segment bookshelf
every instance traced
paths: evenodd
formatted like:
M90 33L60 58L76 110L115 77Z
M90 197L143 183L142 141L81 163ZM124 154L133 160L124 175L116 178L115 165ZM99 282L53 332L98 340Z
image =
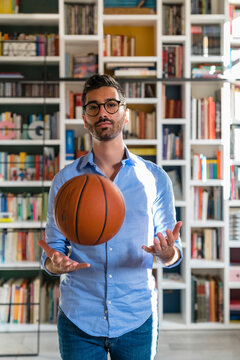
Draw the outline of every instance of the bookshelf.
M94 18L91 33L81 34L79 29L72 30L66 24L66 3L70 7L73 2L60 0L57 13L41 14L0 14L0 23L7 27L25 24L31 26L38 24L42 26L59 26L59 56L33 57L15 57L6 59L17 68L22 69L22 63L37 69L44 64L51 69L60 77L58 98L0 98L0 105L6 112L11 107L26 105L30 107L49 107L50 110L59 111L59 122L58 137L54 139L45 139L44 145L58 148L60 169L73 160L76 155L76 150L88 150L90 144L81 117L81 93L85 78L74 77L69 61L73 61L74 56L83 57L90 53L98 55L98 72L114 74L115 68L148 67L155 70L155 76L127 77L118 77L119 81L126 87L127 103L132 112L135 125L139 118L139 112L146 114L155 114L155 129L153 138L140 138L134 134L135 130L129 129L125 142L133 151L148 150L150 155L172 176L173 181L180 179L180 190L176 188L176 216L184 222L181 233L184 258L182 263L173 275L155 264L155 272L159 296L160 329L203 329L240 328L239 322L230 322L230 299L240 298L238 282L230 282L230 249L240 249L239 237L229 239L230 226L229 222L230 214L240 211L239 197L233 200L229 196L231 187L230 176L231 166L240 167L240 159L233 158L229 161L232 149L230 145L231 128L240 126L239 111L236 115L239 83L236 79L235 61L239 55L240 42L235 27L233 33L229 19L229 5L233 5L235 10L240 7L240 2L223 0L218 1L212 0L212 13L191 11L192 4L199 1L182 0L178 1L164 0L156 1L156 10L145 14L133 13L120 14L112 13L105 8L103 0L93 1L91 10ZM215 321L193 322L191 317L192 299L191 275L205 277L210 274L223 280L223 318L221 322ZM203 234L205 229L214 229L222 234L221 258L217 260L192 259L192 232ZM220 217L199 218L194 215L194 193L202 188L210 195L216 188L220 189L219 202L222 212ZM203 154L209 159L215 158L218 150L221 155L220 164L220 178L193 179L192 173L193 154ZM213 137L210 131L202 132L200 116L205 110L205 125L208 124L209 105L211 101L220 106L219 121ZM105 34L112 41L110 45L116 46L121 39L135 37L131 56L126 52L119 56L106 52ZM181 14L179 29L166 30L167 25L162 13L177 5ZM164 67L163 50L167 51L169 57L173 48L178 52L183 55L174 64L179 67L179 71L171 76ZM11 229L44 228L46 222L32 221L18 221L7 225ZM43 186L48 189L51 181L32 181L13 184L17 192L27 186L35 191ZM66 129L74 135L73 157L69 159L65 139ZM196 30L203 35L202 46L194 54L192 48L193 34ZM30 145L37 148L43 140L23 140L19 139L14 142L14 146ZM213 28L217 40L213 51L207 52L212 40L205 38L209 36L209 27ZM169 142L177 146L180 138L181 149L172 156L171 151L164 153L163 145L170 148ZM216 74L221 67L226 77L208 77L209 73ZM13 146L10 140L1 140L0 146ZM152 40L147 42L140 39L144 32ZM13 185L7 180L0 184L7 189ZM174 305L170 310L166 305L168 301ZM0 63L5 64L5 58L0 56ZM84 3L88 1L76 1L76 4ZM4 228L5 224L0 224L0 230ZM229 119L229 109L231 109L231 119ZM199 66L206 64L205 68Z

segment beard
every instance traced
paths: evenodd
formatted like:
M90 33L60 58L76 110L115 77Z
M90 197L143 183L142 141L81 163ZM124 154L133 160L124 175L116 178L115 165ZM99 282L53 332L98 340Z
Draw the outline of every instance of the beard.
M122 132L124 125L124 115L121 119L114 121L109 119L105 117L100 119L99 121L92 125L85 120L85 125L90 134L96 139L100 141L109 141L115 138ZM105 121L107 121L112 124L110 126L109 124L105 127L99 127L98 125Z

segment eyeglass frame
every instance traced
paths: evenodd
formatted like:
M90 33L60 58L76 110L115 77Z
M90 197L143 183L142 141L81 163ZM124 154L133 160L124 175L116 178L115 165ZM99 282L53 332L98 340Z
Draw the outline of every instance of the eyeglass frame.
M114 114L118 112L119 108L121 105L125 106L126 104L127 103L120 101L122 100L118 100L113 98L112 99L108 99L107 101L103 103L99 103L96 101L91 101L84 105L83 107L84 113L85 111L87 115L93 117L98 115L100 111L101 105L105 107L104 108L108 114ZM112 113L111 113L107 110L105 106L106 104L107 103L111 101L116 101L118 105L118 108L116 112ZM93 104L92 103L97 105L98 107L98 111L95 115L91 115L86 112L86 108L89 104Z

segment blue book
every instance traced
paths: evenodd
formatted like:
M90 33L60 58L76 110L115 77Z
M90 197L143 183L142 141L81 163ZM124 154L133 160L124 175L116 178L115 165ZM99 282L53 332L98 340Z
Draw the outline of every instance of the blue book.
M66 160L74 160L75 157L74 152L74 130L68 130L67 128L66 133Z

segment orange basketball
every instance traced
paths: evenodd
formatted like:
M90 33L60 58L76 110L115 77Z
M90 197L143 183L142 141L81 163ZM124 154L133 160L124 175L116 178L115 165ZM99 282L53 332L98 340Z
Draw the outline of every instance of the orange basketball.
M110 180L102 176L94 174L84 174L73 178L66 182L59 190L55 198L54 205L54 216L57 225L65 237L70 241L84 245L96 245L109 241L119 230L123 222L125 215L125 206L124 199L121 192L115 184Z

